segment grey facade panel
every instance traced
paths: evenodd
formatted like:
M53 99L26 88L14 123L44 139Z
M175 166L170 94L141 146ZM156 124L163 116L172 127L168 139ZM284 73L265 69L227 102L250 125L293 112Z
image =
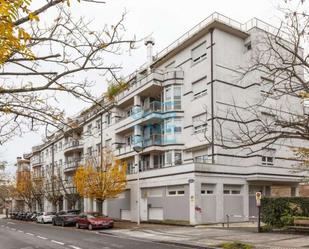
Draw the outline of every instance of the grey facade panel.
M125 197L124 198L120 198L110 199L107 201L107 213L109 217L116 219L120 219L121 211L121 209L128 210L130 210L130 192L128 189L124 194Z
M224 215L230 215L230 221L240 221L244 220L244 217L231 217L234 215L239 216L243 216L244 214L243 200L244 200L242 195L224 195Z
M185 188L184 186L185 192L184 196L168 196L166 195L166 191L164 189L162 197L148 197L148 204L150 207L154 207L163 208L164 221L165 220L171 220L188 221L189 219L189 188L186 184Z
M211 195L207 196L202 196L202 205L201 209L202 221L204 223L212 223L216 222L216 196L214 195Z

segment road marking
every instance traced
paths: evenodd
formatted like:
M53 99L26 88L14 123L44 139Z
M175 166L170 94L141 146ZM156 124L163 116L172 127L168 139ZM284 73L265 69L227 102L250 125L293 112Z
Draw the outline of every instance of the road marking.
M26 233L27 235L34 236L34 234L30 233Z
M44 240L48 239L46 237L38 236L36 237Z
M82 249L82 248L72 245L70 245L68 246L74 249Z
M7 222L7 224L13 224L14 225L16 223L12 222Z
M11 228L11 230L16 231L16 229L15 228Z
M23 233L23 231L22 230L18 230L18 232Z
M57 241L53 240L51 240L51 242L62 245L64 245L64 243L62 242Z

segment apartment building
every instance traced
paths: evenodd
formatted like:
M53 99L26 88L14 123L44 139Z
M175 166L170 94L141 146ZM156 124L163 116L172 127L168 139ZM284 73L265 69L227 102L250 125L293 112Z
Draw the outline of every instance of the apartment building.
M260 190L266 197L277 193L282 186L289 195L297 196L302 175L293 173L291 169L295 162L289 158L293 155L287 144L274 144L272 148L251 154L244 150L227 150L211 142L219 139L215 131L221 128L213 121L225 112L234 100L240 106L254 98L262 98L265 93L265 85L251 84L254 79L238 80L239 68L246 63L255 49L256 39L273 27L255 18L243 24L215 12L154 57L152 53L154 42L151 38L144 41L147 48L147 63L127 78L128 88L116 96L113 102L102 99L103 108L94 105L70 120L75 124L73 128L66 128L64 132L58 132L38 146L33 148L31 159L31 166L35 175L46 175L57 169L66 181L71 183L75 171L87 156L99 155L102 149L111 149L116 157L127 162L128 168L128 188L117 198L100 203L90 199L80 200L74 207L88 211L102 211L112 218L135 221L139 218L143 221L154 220L181 221L193 224L223 222L229 214L232 220L247 220L257 212L255 205L255 193ZM64 193L62 201L57 205L59 210L72 208L66 197L69 193ZM291 98L294 108L301 110L301 105ZM52 209L50 202L45 200L44 209Z

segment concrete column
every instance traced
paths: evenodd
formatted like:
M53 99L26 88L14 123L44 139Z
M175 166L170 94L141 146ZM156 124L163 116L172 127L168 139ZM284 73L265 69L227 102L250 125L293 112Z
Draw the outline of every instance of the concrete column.
M144 188L141 192L140 208L141 218L142 221L147 221L148 219L148 205L147 190L145 189Z
M216 215L216 222L224 222L225 217L224 210L224 202L223 187L223 183L217 183L216 186L216 206L217 210Z
M202 211L203 213L201 202L201 183L195 178L191 178L189 184L189 199L190 223L192 225L201 224L202 222Z
M88 208L88 198L84 198L83 200L84 202L84 212L88 212L89 211Z
M89 198L88 199L88 212L93 212L93 199Z
M245 221L249 221L249 186L247 183L243 185L243 201L244 219Z
M107 216L108 214L108 205L107 204L108 200L105 200L103 203L103 214Z
M64 196L63 198L63 210L68 210L68 202L66 198Z
M97 212L97 202L94 198L92 202L93 208L93 212Z
M131 217L131 221L133 222L137 222L138 209L137 207L138 203L137 194L137 183L135 180L134 184L130 185L132 186L130 192L130 203Z

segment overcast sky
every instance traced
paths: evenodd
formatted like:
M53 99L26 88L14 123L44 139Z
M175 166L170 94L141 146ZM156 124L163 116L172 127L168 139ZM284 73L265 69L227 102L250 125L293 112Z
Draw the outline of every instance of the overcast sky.
M275 25L278 21L278 13L276 10L277 5L284 0L261 0L257 1L249 0L218 0L214 1L208 0L190 0L192 1L176 0L106 0L106 4L94 4L78 3L74 0L70 0L74 3L70 9L75 17L84 16L92 20L93 28L98 29L107 23L112 24L118 21L124 11L128 12L124 23L127 30L127 36L132 37L135 35L137 39L141 39L151 34L155 39L155 52L161 50L195 25L214 12L218 12L236 20L240 22L245 22L251 18L256 17ZM22 137L17 137L8 143L0 147L0 160L7 160L11 166L16 163L16 157L31 151L31 147L40 143L43 133L26 134ZM123 67L123 75L128 74L144 63L146 59L146 51L143 43L139 43L137 49L121 57L121 63ZM66 106L66 114L71 115L77 113L81 108L85 106L83 103L71 104L64 100L62 104ZM96 82L95 91L103 92L106 88L106 84L100 80L100 82ZM11 173L15 169L11 167L10 169ZM49 21L42 18L41 16L41 21Z

